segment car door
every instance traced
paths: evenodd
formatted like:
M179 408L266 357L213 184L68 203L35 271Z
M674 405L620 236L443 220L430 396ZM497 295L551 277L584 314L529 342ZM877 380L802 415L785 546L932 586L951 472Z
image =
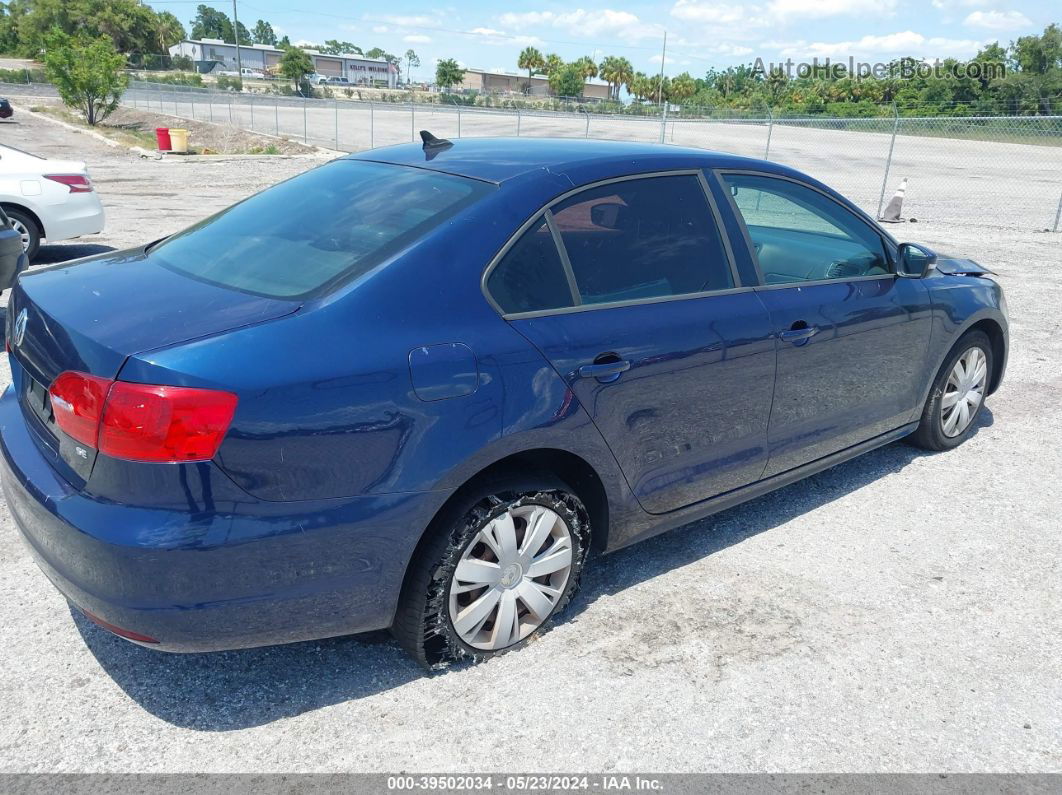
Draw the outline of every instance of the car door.
M768 434L770 458L765 477L789 470L904 425L917 413L924 385L924 372L930 334L931 305L925 284L895 275L888 241L871 224L825 192L791 178L746 172L721 172L732 206L747 230L746 238L763 283L759 290L779 342L775 393Z
M767 460L767 431L776 355L768 315L756 292L740 283L702 174L683 172L610 180L561 198L532 221L491 270L485 281L488 293L510 323L547 358L585 408L614 453L631 488L647 512L665 513L759 479Z

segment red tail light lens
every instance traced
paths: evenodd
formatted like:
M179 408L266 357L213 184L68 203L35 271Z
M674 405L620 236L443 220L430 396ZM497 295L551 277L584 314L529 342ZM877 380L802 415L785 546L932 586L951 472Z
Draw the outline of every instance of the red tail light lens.
M69 193L77 193L92 192L94 189L90 180L86 175L44 175L44 178L66 185L69 189Z
M216 390L140 384L108 380L85 374L69 371L58 376L50 389L56 422L62 430L77 440L113 457L144 462L184 462L208 460L214 457L231 423L238 400L235 394Z
M60 374L52 384L49 390L52 408L56 422L63 431L78 441L94 448L97 446L98 428L105 400L112 383L109 379L105 379L78 372L68 371Z
M214 456L232 420L237 402L237 396L227 392L194 388L159 386L115 382L108 396L99 435L99 451L114 457L142 461L165 461L170 462L208 460Z

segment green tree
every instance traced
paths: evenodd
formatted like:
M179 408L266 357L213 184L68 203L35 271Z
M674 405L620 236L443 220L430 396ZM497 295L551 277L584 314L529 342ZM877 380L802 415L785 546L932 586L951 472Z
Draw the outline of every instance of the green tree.
M531 92L532 78L534 73L544 68L545 64L545 60L541 52L536 48L532 46L528 46L521 51L518 58L518 68L528 70L527 94Z
M281 49L286 49L292 46L288 35L286 33L278 42L276 46Z
M265 20L259 19L252 30L252 38L254 43L276 46L277 42L277 38L271 24Z
M279 69L281 75L293 81L296 90L300 90L300 83L304 80L305 76L314 72L314 64L309 55L301 49L296 47L288 47L280 58Z
M692 77L688 72L683 72L671 80L670 91L669 97L672 101L682 104L696 93L697 87L696 83Z
M372 59L381 59L385 54L386 56L386 51L378 47L375 47L364 53L365 57Z
M93 125L110 115L117 107L121 96L127 84L127 78L121 71L126 60L106 37L92 38L82 35L72 37L56 29L47 39L44 59L46 75L55 86L64 104L83 113L89 125Z
M418 67L421 65L421 61L419 57L412 48L405 52L405 59L407 63L406 75L408 84L410 81L412 68Z
M156 21L157 39L160 53L167 53L169 47L178 43L186 37L185 28L176 16L169 11L158 12Z
M557 53L550 53L545 56L544 60L544 64L541 71L548 76L551 76L565 65L563 60Z
M437 63L435 79L437 85L442 88L447 89L460 83L464 77L464 71L454 59L443 59Z
M225 13L208 6L201 4L196 8L196 15L192 22L191 39L213 38L232 43L236 40L231 21Z
M573 62L556 67L548 78L551 91L556 97L581 97L584 89L584 74L582 66L579 62Z
M349 54L363 54L362 49L351 42L332 39L333 40L326 40L324 45L315 48L324 53L334 55Z
M19 34L19 26L21 21L29 12L30 8L28 0L11 0L5 3L0 3L0 53L9 54L18 54L20 41Z

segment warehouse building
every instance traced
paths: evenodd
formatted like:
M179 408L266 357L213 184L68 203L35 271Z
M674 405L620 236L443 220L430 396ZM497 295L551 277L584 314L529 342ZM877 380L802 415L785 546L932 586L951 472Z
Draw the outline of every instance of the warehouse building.
M396 68L385 61L351 54L339 55L326 55L310 49L304 49L313 61L317 73L328 76L346 78L351 84L397 88L398 74ZM236 45L217 39L187 39L168 48L170 56L188 56L195 62L197 71L208 73L217 70L233 71L237 70ZM254 44L239 46L240 63L242 67L275 74L284 51L270 45Z
M536 75L529 79L526 73L502 72L466 68L462 82L458 85L461 89L490 94L529 95L536 97L547 97L550 93L548 78ZM602 81L593 80L585 83L582 94L583 98L604 100L608 98L608 85Z

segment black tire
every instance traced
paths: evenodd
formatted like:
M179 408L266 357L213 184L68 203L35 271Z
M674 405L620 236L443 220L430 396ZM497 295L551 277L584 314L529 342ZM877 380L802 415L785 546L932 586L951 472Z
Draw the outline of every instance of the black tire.
M11 220L13 225L20 225L25 228L29 235L30 240L26 250L27 258L31 263L37 255L41 242L41 235L40 230L35 220L25 212L14 208L5 208L5 212Z
M438 669L460 660L480 661L516 649L546 631L576 592L590 545L591 532L588 512L582 502L567 485L550 475L532 476L485 482L457 501L434 522L409 567L391 632L399 644L427 669ZM538 504L551 508L567 523L572 539L572 565L566 586L548 618L528 636L507 647L492 651L471 647L460 638L451 621L449 609L450 589L454 573L462 554L486 524L505 511L529 504Z
M978 418L984 406L984 398L977 406L969 423L962 432L954 436L948 436L944 431L941 404L948 378L957 360L974 347L979 347L986 357L988 377L985 390L985 397L991 385L991 375L993 371L993 351L991 342L987 334L979 330L973 330L962 336L949 353L935 378L924 407L919 426L907 439L910 444L931 451L941 451L953 449L961 444L975 431Z

